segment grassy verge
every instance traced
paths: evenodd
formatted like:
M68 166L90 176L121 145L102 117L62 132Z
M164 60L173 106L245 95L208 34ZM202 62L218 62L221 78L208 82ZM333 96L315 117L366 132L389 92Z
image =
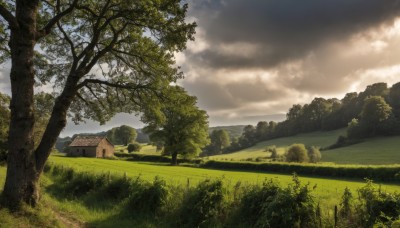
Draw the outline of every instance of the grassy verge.
M232 186L239 181L245 184L261 184L266 178L278 180L283 187L291 183L292 179L290 174L286 175L282 174L260 172L238 171L216 170L177 166L170 166L166 164L160 164L154 163L121 161L86 158L72 158L51 156L50 163L61 165L65 167L71 167L79 171L88 171L100 174L109 172L113 175L126 175L133 178L140 175L143 180L152 181L157 176L162 178L172 185L185 185L189 182L194 185L208 178L214 179L223 178L227 185ZM363 186L365 182L363 180L345 179L334 179L311 177L300 177L301 181L317 186L315 193L318 200L322 202L327 209L331 210L335 204L338 204L338 200L346 187L354 191ZM382 189L392 192L396 191L400 191L400 186L393 184L381 184Z
M42 227L67 227L61 222L57 220L53 210L52 212L49 208L46 200L42 200L39 204L35 210L26 206L22 208L22 210L18 212L11 212L9 209L0 207L0 227L5 228L19 228ZM6 172L6 167L0 165L0 193L2 192L5 180Z

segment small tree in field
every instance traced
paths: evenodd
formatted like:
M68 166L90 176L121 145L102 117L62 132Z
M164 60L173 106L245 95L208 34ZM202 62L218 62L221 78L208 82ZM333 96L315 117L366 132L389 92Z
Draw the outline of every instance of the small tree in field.
M177 86L171 88L174 98L174 102L164 104L162 111L165 117L165 120L161 122L151 121L149 125L143 129L145 132L150 133L150 139L153 141L162 141L164 145L163 155L172 155L172 165L177 165L177 156L179 154L185 157L192 157L198 155L205 146L209 144L208 125L208 116L205 111L201 110L196 106L197 98L192 96L189 96L183 88ZM158 118L153 118L151 119L155 120Z
M320 161L322 157L322 156L318 147L312 146L309 148L308 149L308 153L309 161L313 163L316 163Z
M127 149L129 153L135 152L139 152L141 150L142 146L138 143L132 143L128 145Z
M289 148L286 155L286 161L289 162L300 162L300 163L309 161L308 153L306 148L304 144L294 144L289 147Z

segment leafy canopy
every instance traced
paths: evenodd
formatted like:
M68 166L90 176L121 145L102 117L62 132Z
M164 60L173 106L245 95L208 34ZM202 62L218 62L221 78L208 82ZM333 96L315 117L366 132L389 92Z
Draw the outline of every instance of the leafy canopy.
M173 97L173 102L164 104L165 105L161 109L166 118L163 122L151 121L145 129L145 131L151 133L150 138L154 141L164 141L164 153L173 155L173 157L179 154L183 155L185 157L189 157L197 155L201 152L201 148L205 147L209 143L208 132L208 117L205 111L199 109L196 105L196 97L187 95L183 88L176 86L171 88L170 92ZM152 118L154 121L156 118Z

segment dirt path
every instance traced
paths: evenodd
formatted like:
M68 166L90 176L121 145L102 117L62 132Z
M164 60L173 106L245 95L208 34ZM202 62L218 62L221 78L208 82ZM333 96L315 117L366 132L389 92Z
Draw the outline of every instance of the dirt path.
M69 228L82 228L86 227L84 223L80 221L73 218L72 218L64 213L54 210L52 207L54 215L56 219L66 227Z

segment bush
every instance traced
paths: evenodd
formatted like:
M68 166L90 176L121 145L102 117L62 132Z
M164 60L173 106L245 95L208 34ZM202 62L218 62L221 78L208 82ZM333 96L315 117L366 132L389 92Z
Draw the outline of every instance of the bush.
M128 145L127 149L129 153L135 152L139 152L141 150L142 146L138 143L132 143Z
M306 146L305 148L304 144L294 144L289 147L289 148L286 155L286 161L289 162L298 162L300 163L309 161L309 157L308 156Z
M374 186L370 180L367 180L367 184L358 190L358 201L354 202L352 195L349 189L346 188L342 198L341 208L339 212L340 219L339 223L339 227L397 227L395 226L400 216L400 195L397 193L392 194L384 192Z
M130 195L128 205L129 209L133 211L137 214L147 215L149 214L152 216L156 215L160 210L163 205L164 205L168 195L168 190L166 186L166 182L158 177L155 178L152 184L145 182L141 181L138 177L132 184L130 188Z
M223 209L224 195L223 184L221 180L205 180L199 184L196 188L189 191L182 205L179 222L181 224L177 224L177 227L183 227L181 226L190 227L213 227L212 224L218 220L218 216L222 214Z
M312 146L308 149L308 153L309 161L313 163L316 163L320 161L322 156L320 152L319 148L315 147L316 146Z
M264 182L263 187L254 186L244 195L240 203L240 208L239 212L241 220L243 220L238 222L251 227L318 227L319 222L317 216L317 207L311 194L311 190L308 185L301 185L301 184L296 174L294 174L293 179L294 183L285 188L281 188L277 183L271 180Z

